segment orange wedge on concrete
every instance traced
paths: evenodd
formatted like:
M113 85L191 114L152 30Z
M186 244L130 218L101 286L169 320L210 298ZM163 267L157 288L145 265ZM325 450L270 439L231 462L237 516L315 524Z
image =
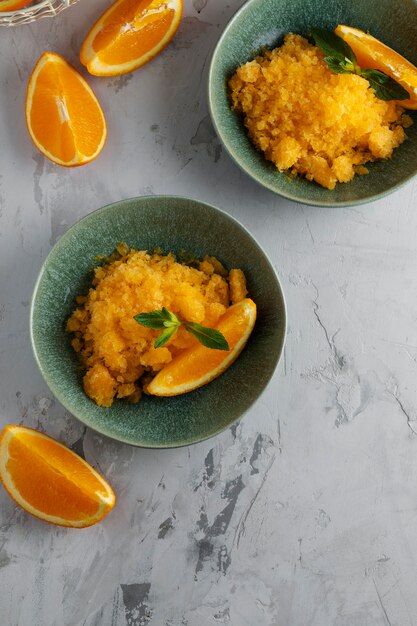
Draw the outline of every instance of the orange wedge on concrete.
M357 58L360 67L366 69L376 69L381 71L403 86L407 90L410 95L410 99L397 101L402 107L410 109L417 109L417 67L410 62L398 53L369 34L361 30L344 25L338 25L335 30L336 35L340 37L351 47Z
M85 461L62 444L46 435L35 430L21 426L9 425L0 433L0 480L12 498L27 512L43 520L57 525L78 528L90 526L98 522L111 511L115 502L115 495L109 484Z
M94 93L82 76L62 57L54 53L46 52L40 58L33 71L28 84L26 102L26 120L29 133L36 147L50 160L62 166L79 166L94 160L100 153L107 138L107 128L104 114Z
M166 47L178 29L182 13L182 0L117 0L98 20L91 29L83 43L80 54L81 63L86 66L91 74L101 76L112 76L128 73L147 63Z
M181 353L159 372L147 387L147 392L152 395L161 396L173 396L189 392L208 383L221 374L235 361L245 346L254 327L257 313L256 304L250 299L245 299L228 308L215 327L225 336L231 350L225 351L207 348L200 344L194 346Z

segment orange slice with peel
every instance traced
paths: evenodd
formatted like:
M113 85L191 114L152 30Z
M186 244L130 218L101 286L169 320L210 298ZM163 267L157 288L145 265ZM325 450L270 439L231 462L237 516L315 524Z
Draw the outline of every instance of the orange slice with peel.
M417 109L417 67L410 62L398 53L369 34L361 30L345 25L338 25L335 29L335 34L342 38L352 49L356 56L358 63L361 68L372 69L376 69L381 71L403 86L410 93L410 99L398 101L398 104L407 109Z
M128 73L147 63L166 47L177 31L182 13L182 0L117 0L98 20L91 29L81 47L80 58L82 64L86 66L91 74L101 76L112 76Z
M107 137L107 127L102 109L93 91L81 75L61 56L47 51L40 58L35 67L29 80L26 99L26 120L29 133L36 147L50 160L60 165L69 167L82 165L91 161L100 154Z
M115 496L111 487L89 464L62 444L46 435L35 430L21 426L9 425L0 433L0 480L15 502L29 513L45 521L58 525L77 528L90 526L98 522L111 511L115 502Z
M193 346L178 355L156 375L147 387L147 392L152 395L163 396L173 396L189 392L210 382L224 372L237 358L246 344L255 324L257 311L256 304L250 299L245 299L233 305L221 317L216 327L225 337L230 347L230 351L225 351L207 348L200 344Z
M22 8L29 4L30 4L31 0L0 0L0 12L10 12L21 9Z

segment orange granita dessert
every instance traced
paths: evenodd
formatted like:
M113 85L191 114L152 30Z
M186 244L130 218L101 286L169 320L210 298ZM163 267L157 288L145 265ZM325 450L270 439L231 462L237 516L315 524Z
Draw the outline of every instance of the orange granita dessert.
M88 294L77 298L78 306L67 321L67 331L73 334L72 346L79 355L85 370L83 385L86 394L99 406L111 406L115 398L126 398L133 402L139 401L143 389L157 373L182 351L195 345L198 341L182 327L165 346L154 348L154 342L159 332L136 323L135 315L165 308L182 319L209 327L214 327L230 305L244 299L247 293L244 273L236 268L228 272L216 258L209 257L187 264L178 262L173 254L152 253L130 249L124 244L120 244L115 255L94 270L94 277Z
M411 119L397 102L378 99L365 78L354 74L334 74L323 60L324 56L320 49L301 36L288 33L282 46L264 54L238 68L229 83L233 109L242 114L251 140L280 171L288 170L294 175L299 174L329 189L333 189L337 182L349 182L355 175L367 173L364 163L389 158L393 151L407 138L404 129L413 124Z

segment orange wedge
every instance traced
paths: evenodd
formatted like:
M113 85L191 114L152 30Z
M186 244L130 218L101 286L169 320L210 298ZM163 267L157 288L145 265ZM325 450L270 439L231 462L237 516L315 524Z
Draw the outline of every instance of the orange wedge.
M29 513L45 521L58 525L77 528L90 526L98 522L111 511L115 502L115 495L109 484L85 461L76 454L57 441L35 430L21 426L9 425L0 433L0 480L13 499Z
M107 134L107 129L104 114L94 93L82 76L62 57L47 51L40 58L33 71L28 84L26 100L26 120L29 133L36 147L50 160L62 166L78 166L90 162L98 156L104 145Z
M228 309L220 319L216 327L225 337L230 347L230 351L225 351L207 348L200 344L194 346L181 353L159 372L147 387L147 392L153 395L162 396L173 396L189 392L208 383L221 374L236 360L247 342L256 321L256 304L250 299L244 299Z
M22 8L29 4L32 0L0 0L0 12L9 12L17 10Z
M410 93L410 99L398 101L402 107L410 109L417 109L417 67L412 64L398 53L369 34L358 29L343 25L338 25L334 32L345 41L353 50L357 58L359 66L365 69L376 69L381 71L389 76L404 87Z
M112 76L128 73L147 63L167 46L177 31L182 13L182 0L117 0L97 21L88 34L81 47L80 58L82 64L86 66L91 74L101 76Z

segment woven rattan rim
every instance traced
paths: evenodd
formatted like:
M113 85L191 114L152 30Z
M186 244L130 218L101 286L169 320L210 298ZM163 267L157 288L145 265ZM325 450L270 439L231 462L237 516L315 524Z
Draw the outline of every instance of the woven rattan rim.
M9 27L27 24L41 18L54 16L75 3L79 0L41 0L41 1L24 8L11 12L0 12L0 26L9 26Z

